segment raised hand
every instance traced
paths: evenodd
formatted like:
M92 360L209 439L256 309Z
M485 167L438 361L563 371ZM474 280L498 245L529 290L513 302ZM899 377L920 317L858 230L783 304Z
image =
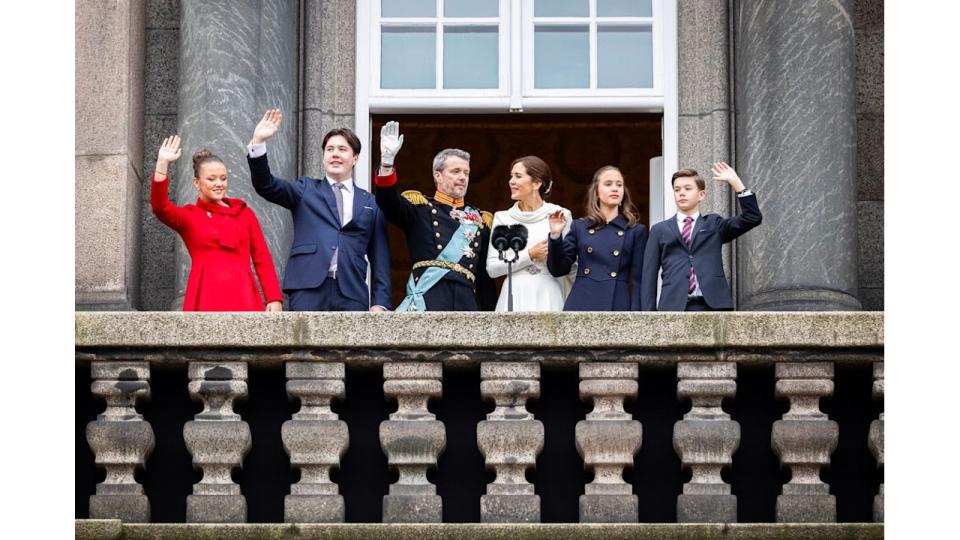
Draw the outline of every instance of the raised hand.
M724 162L717 162L712 165L711 170L714 181L726 182L737 192L743 191L745 187L734 169Z
M562 210L559 210L549 215L550 236L556 238L560 236L566 226L566 218Z
M389 121L381 128L380 137L381 164L385 167L393 167L395 158L402 146L404 138L399 132L399 123L395 121Z
M165 138L158 151L157 164L159 165L164 164L164 172L169 163L177 160L181 156L180 137L176 135L173 135Z
M266 304L265 311L268 312L282 312L282 302L278 301L273 301Z
M255 128L251 144L262 144L276 134L280 127L282 122L282 114L279 109L271 109L266 111L263 117Z

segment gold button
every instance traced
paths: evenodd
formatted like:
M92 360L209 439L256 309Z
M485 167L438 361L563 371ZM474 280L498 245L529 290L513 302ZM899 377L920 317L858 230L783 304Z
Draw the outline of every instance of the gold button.
M595 234L595 229L590 229L589 228L588 233L592 235L593 234Z
M622 236L624 235L624 231L618 231L618 236Z
M436 227L440 224L436 221L433 221L432 223L434 227Z
M473 245L474 247L478 247L479 245L479 243L478 242L474 242Z
M475 268L474 267L474 265L473 264L469 264L468 268L469 267L471 269Z
M588 254L593 252L593 248L592 247L588 247L587 246L586 251Z
M433 214L437 214L437 210L435 208L431 210L432 215Z
M585 267L584 272L585 275L589 275L590 273L590 269Z
M440 236L441 236L439 232L436 232L435 234L436 238L440 238Z
M617 274L616 272L610 272L610 277L611 277L615 278Z
M439 244L436 246L438 250L442 250L443 248L444 247L440 244Z
M619 256L620 253L619 250L614 250L612 254L615 256Z

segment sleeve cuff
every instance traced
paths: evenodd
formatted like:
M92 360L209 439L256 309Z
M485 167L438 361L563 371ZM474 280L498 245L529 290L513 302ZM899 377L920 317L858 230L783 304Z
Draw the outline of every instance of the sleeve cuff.
M248 152L248 157L253 158L257 158L262 156L266 154L267 150L265 143L252 143L247 146Z
M736 194L738 198L742 198L748 196L753 195L753 194L749 189L745 189L741 192Z
M394 186L397 182L397 174L396 169L394 169L389 175L383 176L376 175L374 178L374 182L377 187L386 188Z

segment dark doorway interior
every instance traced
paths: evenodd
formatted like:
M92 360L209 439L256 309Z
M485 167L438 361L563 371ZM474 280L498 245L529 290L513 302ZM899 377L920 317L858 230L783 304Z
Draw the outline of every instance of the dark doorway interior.
M623 171L631 196L641 213L644 223L648 224L649 160L662 154L661 128L662 116L658 114L585 114L453 115L391 114L372 116L371 164L375 170L379 162L379 131L388 120L399 121L405 144L396 162L401 190L418 190L429 196L434 193L431 162L436 153L447 147L461 148L471 154L471 176L467 203L492 213L512 206L507 185L510 163L516 158L532 154L543 158L550 166L555 177L554 191L549 201L570 209L575 217L583 216L583 199L594 172L603 165L616 165ZM391 248L391 264L394 306L402 301L411 264L402 231L391 225L389 229Z

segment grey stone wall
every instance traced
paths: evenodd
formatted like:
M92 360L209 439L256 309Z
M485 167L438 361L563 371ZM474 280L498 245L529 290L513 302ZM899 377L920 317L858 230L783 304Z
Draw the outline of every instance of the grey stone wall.
M146 0L146 11L144 83L143 181L140 191L141 223L140 252L140 310L162 311L172 309L175 295L175 243L181 242L176 233L158 221L150 210L148 182L154 170L157 150L164 137L176 132L179 76L180 0ZM171 165L169 172L171 179L175 174L179 162L189 164L189 155Z
M75 305L77 310L127 310L136 308L139 276L138 267L139 212L138 199L140 164L143 160L140 134L143 129L143 111L144 5L139 2L99 2L89 0L77 2L75 10Z
M854 18L856 49L856 89L858 209L859 265L859 298L865 310L884 310L884 150L883 83L884 54L883 45L884 2L880 0L856 0Z

